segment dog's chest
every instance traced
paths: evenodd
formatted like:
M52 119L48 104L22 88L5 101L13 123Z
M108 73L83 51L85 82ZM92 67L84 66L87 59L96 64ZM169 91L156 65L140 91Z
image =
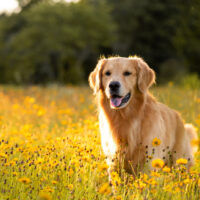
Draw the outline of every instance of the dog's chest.
M124 120L117 118L109 119L104 115L105 114L100 112L99 119L100 123L101 139L103 149L105 154L115 154L118 150L122 149L126 149L127 154L133 154L134 150L138 144L140 139L139 135L140 127L139 122L135 120L136 121L129 122L129 121L125 119Z

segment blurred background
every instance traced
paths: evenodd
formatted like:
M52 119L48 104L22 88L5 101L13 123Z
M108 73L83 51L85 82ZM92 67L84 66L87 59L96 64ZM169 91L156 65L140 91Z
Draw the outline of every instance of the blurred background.
M0 0L0 84L47 84L51 83L68 84L82 84L87 83L88 74L93 70L99 57L103 55L107 56L118 55L122 56L137 55L141 56L157 73L157 82L162 84L170 81L177 82L186 77L192 80L197 80L200 74L200 0L164 0L95 0L64 1L55 0Z

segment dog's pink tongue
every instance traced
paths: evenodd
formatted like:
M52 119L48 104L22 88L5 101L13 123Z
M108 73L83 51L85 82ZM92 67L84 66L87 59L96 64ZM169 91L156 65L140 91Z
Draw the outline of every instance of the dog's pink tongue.
M114 107L118 107L121 103L123 98L117 97L115 98L111 98L111 105Z

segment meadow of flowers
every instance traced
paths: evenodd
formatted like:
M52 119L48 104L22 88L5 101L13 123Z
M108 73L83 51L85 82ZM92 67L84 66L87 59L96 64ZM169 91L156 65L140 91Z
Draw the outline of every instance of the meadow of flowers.
M0 199L5 200L69 200L67 199L93 200L97 199L114 200L128 199L132 200L185 199L191 200L200 198L200 152L196 153L195 158L196 162L195 166L191 168L189 172L184 167L187 162L185 159L179 159L173 168L166 166L163 160L153 160L152 154L152 166L156 169L148 173L140 173L135 176L122 172L122 176L119 176L118 169L112 173L112 187L109 185L105 160L101 147L96 106L93 100L92 91L87 87L58 87L54 86L45 88L39 87L6 87L0 86ZM186 122L192 122L200 131L200 90L183 89L169 85L166 87L160 87L152 90L155 96L162 102L180 111ZM160 145L161 141L156 137L151 143L156 147ZM199 146L199 140L195 140L192 145Z

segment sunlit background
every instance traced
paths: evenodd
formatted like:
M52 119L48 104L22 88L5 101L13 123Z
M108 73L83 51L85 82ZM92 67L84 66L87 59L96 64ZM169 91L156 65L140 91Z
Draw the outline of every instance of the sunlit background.
M18 12L20 11L19 6L19 4L17 0L1 0L0 3L0 13L5 13L9 14L14 12ZM63 0L67 2L73 2L71 1L76 2L79 0ZM56 2L61 1L59 0L53 0Z
M86 84L88 75L94 67L99 57L103 55L108 56L117 55L121 56L138 55L142 57L157 73L157 83L165 83L169 81L181 82L184 77L188 77L197 80L200 73L200 4L198 0L185 1L177 0L174 1L170 0L165 1L159 0L150 1L142 0L127 0L123 1L117 0L19 0L0 0L0 7L0 83L17 84L38 84L59 83Z
M18 2L14 0L5 0L7 1L3 0L5 1L0 1L0 13L4 12L9 13L14 12L18 7Z

